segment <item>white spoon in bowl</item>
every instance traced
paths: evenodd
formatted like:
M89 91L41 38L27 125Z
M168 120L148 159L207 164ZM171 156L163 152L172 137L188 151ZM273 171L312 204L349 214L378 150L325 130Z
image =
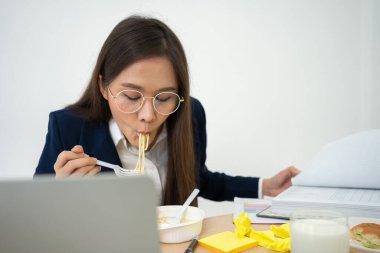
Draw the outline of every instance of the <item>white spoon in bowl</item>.
M193 191L182 206L178 213L173 217L166 217L166 223L171 225L180 224L180 221L184 212L188 207L190 204L198 194L199 193L199 189L195 188Z

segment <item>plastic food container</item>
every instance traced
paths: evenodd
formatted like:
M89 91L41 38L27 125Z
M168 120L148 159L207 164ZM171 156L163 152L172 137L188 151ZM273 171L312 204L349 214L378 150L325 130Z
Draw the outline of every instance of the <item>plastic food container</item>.
M205 216L205 212L201 209L196 207L189 206L183 215L182 219L180 224L173 225L159 222L158 226L160 235L160 241L163 243L179 243L191 240L193 238L201 233L203 220ZM177 214L181 207L180 205L171 206L161 206L157 207L158 221L162 220L163 217L171 217Z

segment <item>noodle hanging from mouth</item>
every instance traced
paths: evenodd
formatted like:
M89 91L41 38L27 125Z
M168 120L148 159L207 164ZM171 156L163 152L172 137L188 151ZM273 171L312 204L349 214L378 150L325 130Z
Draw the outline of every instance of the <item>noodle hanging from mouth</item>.
M149 144L149 134L145 135L140 133L139 136L139 147L137 164L136 165L135 170L140 171L138 172L142 175L144 174L145 156L145 152L148 148Z

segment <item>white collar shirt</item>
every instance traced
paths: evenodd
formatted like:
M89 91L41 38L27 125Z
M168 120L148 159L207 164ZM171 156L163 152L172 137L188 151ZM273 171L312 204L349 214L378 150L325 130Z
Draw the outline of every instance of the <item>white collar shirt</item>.
M149 150L145 152L145 159L144 174L153 180L154 185L157 191L158 197L158 203L162 202L161 201L162 195L166 181L167 170L168 164L168 157L167 134L166 129L164 126L162 130L159 134L155 143ZM113 118L109 122L109 128L111 136L122 164L122 167L126 169L134 169L136 165L138 158L138 149L132 146L126 139L117 124Z

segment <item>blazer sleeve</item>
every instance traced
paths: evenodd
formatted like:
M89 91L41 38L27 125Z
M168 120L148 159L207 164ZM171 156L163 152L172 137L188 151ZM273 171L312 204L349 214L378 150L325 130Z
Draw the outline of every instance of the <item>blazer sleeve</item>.
M60 142L60 134L59 125L57 122L54 112L49 114L48 132L47 132L45 144L37 167L34 175L47 174L55 174L54 168L54 164L59 154L63 149L63 148Z
M91 156L111 163L121 165L121 162L109 131L108 122L93 123L87 120L75 111L68 109L63 109L50 113L49 117L48 130L44 147L37 167L35 172L35 176L41 174L55 174L54 165L60 153L65 150L70 150L76 145L82 145L86 153ZM115 173L112 169L102 167L101 173Z
M59 154L64 150L69 150L73 147L78 144L83 144L79 141L81 137L80 132L83 127L83 120L77 115L71 111L67 109L64 109L52 112L49 115L48 131L46 137L45 145L41 155L34 175L47 174L55 174L54 165L56 161Z
M255 177L230 176L223 173L209 171L205 163L206 161L207 133L206 135L206 117L204 109L200 102L196 99L193 98L192 101L194 138L196 155L197 167L197 183L200 190L200 196L212 200L218 201L231 200L235 197L250 198L258 198L258 184L259 178Z

